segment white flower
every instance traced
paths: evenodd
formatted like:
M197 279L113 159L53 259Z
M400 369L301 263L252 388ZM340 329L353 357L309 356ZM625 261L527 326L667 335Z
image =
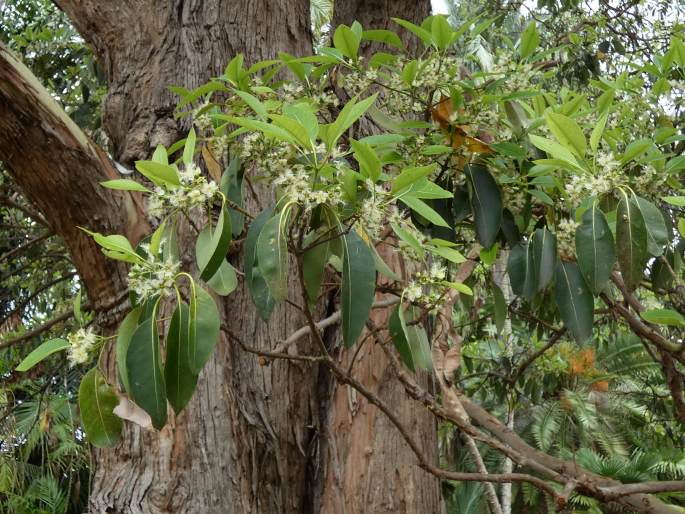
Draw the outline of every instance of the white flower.
M97 342L97 337L90 328L86 329L81 328L76 332L68 335L67 340L70 344L68 351L68 359L72 367L79 364L82 364L88 361L90 352Z
M131 268L128 275L129 287L139 298L141 302L158 295L163 297L168 296L174 291L174 285L176 276L180 267L180 263L171 260L163 261L158 261L153 257L144 264L134 264Z
M404 295L408 301L413 302L419 300L422 296L422 289L420 285L412 281L404 290Z
M437 263L432 263L430 271L430 275L431 279L439 281L444 280L446 276L447 271L445 267Z

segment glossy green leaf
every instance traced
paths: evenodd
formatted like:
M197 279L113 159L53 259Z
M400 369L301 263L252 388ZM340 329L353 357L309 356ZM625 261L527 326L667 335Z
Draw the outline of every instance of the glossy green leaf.
M341 302L343 337L345 344L349 347L355 343L362 331L369 316L375 293L376 272L373 254L367 245L353 229L343 237L343 265L341 295Z
M414 359L411 348L407 340L399 315L400 310L402 307L398 304L393 311L388 322L388 330L394 345L402 361L411 371L415 371Z
M116 179L114 180L104 181L100 183L103 187L111 189L119 190L132 191L137 191L149 193L152 191L140 183L129 179Z
M524 59L533 54L533 53L539 45L540 39L535 21L532 21L526 26L521 35L518 52L521 59Z
M156 309L153 309L152 315L142 320L131 336L126 356L126 368L131 396L135 403L150 415L154 427L160 429L165 425L167 418L167 403L165 386L160 357L159 339L156 320Z
M211 237L204 237L202 241L198 241L196 245L196 250L200 250L200 254L196 254L199 268L201 272L199 277L206 282L215 275L221 265L225 260L229 248L232 235L230 217L226 209L224 207L220 212L215 228L211 232ZM209 227L205 227L204 231L210 231Z
M306 251L302 257L303 272L305 288L310 306L316 302L324 274L325 269L331 254L331 241L329 240L331 233L326 230L315 233L316 237L311 240L319 238L319 243Z
M362 34L362 39L390 45L402 50L404 47L401 40L397 34L389 30L381 29L374 29L372 30L365 30Z
M641 214L644 221L647 234L647 251L653 256L659 256L663 254L665 246L669 243L668 231L662 213L654 204L647 200L633 194L631 200L635 202Z
M257 240L256 253L259 270L267 285L271 296L278 301L284 300L288 294L288 252L286 234L289 213L290 209L287 206L267 221L264 225Z
M115 446L120 438L123 425L123 421L112 412L119 403L119 399L98 368L93 368L83 376L80 384L78 401L81 421L87 440L96 447L107 448Z
M580 158L584 157L586 150L586 139L582 130L578 124L572 119L559 113L548 112L546 115L547 124L557 141L567 148Z
M449 48L453 41L454 32L451 27L445 16L439 15L434 15L431 25L431 34L433 42L438 50L445 50Z
M485 167L477 165L467 165L464 170L471 183L471 202L478 240L483 247L490 248L494 243L499 232L502 220L502 201L500 189L492 176Z
M228 261L224 258L221 262L216 272L206 281L207 285L218 294L224 296L228 295L236 289L238 282L235 270ZM199 269L205 269L211 257L212 239L209 227L205 227L198 236L196 243L196 250L197 264Z
M336 48L346 57L352 59L356 59L358 55L358 51L360 42L360 38L354 32L351 28L345 25L340 25L335 30L333 38L333 42Z
M644 219L636 201L628 197L627 193L623 192L617 208L616 231L616 241L618 261L625 285L630 290L635 289L642 279L645 264L648 256L647 251L647 245L648 237Z
M177 415L182 411L192 396L197 384L198 377L191 367L188 358L188 351L190 330L189 323L189 307L182 301L175 309L169 324L166 341L166 361L164 371L167 397Z
M426 166L407 168L405 169L394 179L391 190L391 195L396 195L403 191L406 188L423 178L429 175L438 168L436 164L426 165Z
M24 372L30 369L38 363L54 353L67 349L70 345L69 341L59 338L46 341L41 344L22 360L20 364L16 367L16 371Z
M685 319L679 312L669 309L650 309L652 310L645 311L640 314L643 319L651 323L662 325L680 327L685 326Z
M185 165L188 166L192 164L194 156L196 144L196 134L194 128L195 127L191 127L185 142L182 160Z
M450 228L449 224L444 220L441 215L423 201L408 193L399 197L399 200L406 205L412 210L420 215L434 225Z
M137 170L142 174L153 182L156 186L168 185L174 187L180 185L180 180L177 172L173 166L159 163L152 161L137 161L135 164Z
M553 278L557 262L557 248L556 235L545 228L535 230L531 243L532 247L533 260L537 277L537 290L541 291L546 288Z
M228 200L240 207L244 207L243 190L243 172L240 158L236 156L230 159L230 163L222 175L220 183L220 190ZM241 212L231 207L229 213L231 220L232 235L235 239L243 232L245 221L245 215Z
M394 22L413 33L421 39L425 46L429 46L432 42L432 36L431 32L408 21L403 19L397 18L391 18Z
M142 307L136 307L129 312L119 326L116 343L116 358L119 377L124 387L124 390L130 394L131 392L127 367L127 355L130 342L134 332L138 326L141 317Z
M494 320L498 333L501 333L505 324L508 312L508 307L506 300L502 291L496 284L492 284L494 303Z
M364 176L369 178L375 182L379 179L381 172L381 161L373 148L368 144L352 139L350 142L351 146L354 151L354 158L359 163L360 171Z
M276 302L270 293L266 282L262 276L257 265L257 244L259 236L264 225L272 216L272 208L267 208L257 215L250 225L248 231L245 242L244 255L244 265L245 281L250 294L260 316L264 321L268 320Z
M423 326L417 323L412 323L419 318L420 310L414 307L409 307L406 311L399 305L396 311L404 337L406 341L410 351L413 364L413 369L419 369L428 371L432 369L432 362L430 346L427 334Z
M593 202L592 206L584 212L581 222L576 231L575 241L578 266L590 289L596 294L603 290L610 277L616 258L616 252L613 237L606 217L599 207L598 202Z
M188 364L193 373L199 373L211 356L220 334L220 318L218 309L215 301L205 290L193 283L190 292L188 333Z
M594 318L594 299L576 264L568 262L558 262L555 277L555 299L563 322L578 343L582 343L591 337Z

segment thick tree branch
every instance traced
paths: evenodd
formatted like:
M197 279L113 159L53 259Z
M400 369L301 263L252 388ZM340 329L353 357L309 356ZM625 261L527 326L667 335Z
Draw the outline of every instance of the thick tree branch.
M133 194L105 189L99 183L119 176L108 156L81 131L51 97L26 66L4 46L0 45L0 159L8 169L30 202L43 214L51 229L65 240L79 274L83 280L96 309L116 297L125 286L125 266L105 257L90 237L80 230L80 226L104 233L125 233L134 244L149 229L139 193Z

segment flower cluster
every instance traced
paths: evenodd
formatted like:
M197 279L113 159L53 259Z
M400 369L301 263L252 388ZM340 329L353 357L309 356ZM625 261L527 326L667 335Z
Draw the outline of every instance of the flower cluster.
M558 222L556 229L557 243L558 250L561 257L567 259L575 259L575 236L576 230L579 224L575 220L569 219L563 219Z
M214 182L209 182L202 175L198 166L191 163L179 172L180 186L171 188L156 187L148 200L148 212L151 217L162 217L170 211L177 210L188 210L195 207L204 205L212 200L218 191L218 185Z
M81 328L79 330L66 336L70 345L67 353L70 366L73 366L86 363L89 359L91 350L93 349L97 342L98 337L94 334L90 328L87 329Z
M134 264L131 268L128 275L129 288L138 296L141 302L156 296L166 297L173 293L175 280L179 270L180 264L171 260L161 261L152 256L149 260L139 264Z
M272 183L275 187L279 188L283 195L303 206L305 210L310 210L319 204L338 205L343 204L342 191L338 185L333 185L325 188L325 184L320 184L317 188L312 187L312 178L307 171L306 167L300 164L294 164L282 172Z
M434 309L439 307L446 297L445 293L449 287L445 282L447 275L447 268L437 263L433 263L427 272L419 272L415 274L414 278L407 286L404 290L403 295L409 302L422 303Z

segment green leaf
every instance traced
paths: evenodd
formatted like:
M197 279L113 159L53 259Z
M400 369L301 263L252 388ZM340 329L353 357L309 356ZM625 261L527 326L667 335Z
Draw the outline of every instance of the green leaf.
M257 115L257 116L263 120L266 120L268 112L266 107L258 98L247 92L235 90L235 94L238 95Z
M456 250L452 248L427 246L426 249L431 252L444 258L456 264L460 264L466 261L466 259L463 254Z
M56 338L44 342L40 345L27 356L21 362L16 368L16 371L24 372L30 369L38 363L54 353L67 349L70 345L70 343L64 339Z
M392 227L396 235L405 243L415 251L422 258L424 254L424 250L421 244L418 240L410 231L406 230L396 223L391 223L391 227Z
M406 311L399 304L396 312L404 338L411 354L412 365L411 369L432 370L432 362L430 344L425 329L419 323L412 323L419 318L420 313L419 309L410 306ZM398 343L393 339L396 345ZM391 327L391 335L393 329Z
M138 326L141 315L142 307L136 307L129 312L119 326L116 343L116 359L119 377L124 387L124 390L130 394L131 392L127 367L127 356L128 350L132 336Z
M305 130L307 134L307 139L312 143L316 142L319 131L319 124L315 113L310 105L304 102L293 104L285 104L282 108L284 114L288 117L298 122Z
M512 290L518 296L522 296L526 280L528 261L528 257L527 244L519 243L512 247L509 256L507 266L507 272L510 278Z
M669 242L668 232L663 215L659 209L652 203L645 199L633 194L631 200L635 202L641 214L645 224L647 235L647 251L652 255L657 257L662 255L665 247Z
M214 300L206 291L193 282L191 285L189 310L188 365L197 375L209 359L219 338L220 330L220 318L218 309Z
M667 197L662 197L662 200L672 205L680 207L685 207L685 196L665 196Z
M533 21L526 26L521 35L519 46L519 55L522 60L533 54L533 53L539 45L540 39L535 21Z
M362 116L366 113L366 112L374 103L377 97L378 92L358 102L357 103L356 97L347 102L339 114L335 122L331 125L326 142L329 149L333 148L340 136Z
M351 28L345 25L339 25L334 33L333 40L334 45L344 56L354 60L357 58L360 41L360 39Z
M583 158L586 151L586 140L583 131L575 121L568 117L558 113L548 112L546 115L547 124L556 139L563 145L579 157Z
M343 237L343 265L341 295L341 300L343 339L347 347L351 347L355 343L362 331L369 316L375 293L376 274L373 254L366 244L353 229Z
M603 290L610 277L616 258L616 254L613 237L607 219L599 207L597 202L593 202L592 206L584 212L581 223L577 228L575 237L578 266L590 289L596 294Z
M404 363L412 372L415 371L414 359L411 348L407 340L399 315L401 309L401 305L397 305L393 311L389 319L388 326L389 332L392 339L393 343L399 354L401 359Z
M316 238L321 238L320 242L305 252L303 256L303 272L305 288L310 306L315 304L323 277L325 269L331 254L331 241L329 239L333 234L327 230L324 232L315 232Z
M238 283L235 270L227 260L223 258L217 270L206 282L217 294L224 296L228 295L236 289ZM198 268L205 269L211 256L212 241L211 230L207 225L199 234L196 243L196 253Z
M621 164L625 164L630 161L634 159L643 153L654 144L652 140L646 139L641 139L632 142L628 145L620 161Z
M184 302L180 302L174 311L168 329L166 341L166 360L164 372L167 396L177 416L182 411L192 396L197 384L198 377L190 365L188 352L190 328L189 308Z
M149 254L153 256L157 256L159 252L163 236L166 230L166 220L165 218L155 230L152 235L150 239Z
M577 342L581 343L590 338L592 334L594 311L594 299L575 263L565 262L559 262L556 269L555 288L555 298L562 320Z
M182 160L185 165L187 166L193 163L194 156L196 144L196 134L194 128L195 127L191 127L185 142Z
M643 278L644 265L647 259L647 231L643 217L636 201L629 198L625 192L621 191L622 197L618 204L616 224L616 241L619 265L626 287L630 290L634 290Z
M360 171L364 176L370 178L374 183L379 179L381 172L381 161L372 147L368 144L352 139L350 141L351 146L354 151L354 158L359 163Z
M502 222L502 201L500 189L494 179L484 166L470 164L465 167L464 172L470 180L472 186L471 195L471 202L476 228L476 234L481 245L486 248L490 248L494 244Z
M102 374L97 368L93 368L83 376L80 384L78 401L81 420L88 441L96 447L107 448L115 446L120 438L123 422L113 411L119 403L119 399Z
M369 30L363 31L362 35L362 39L365 40L373 41L390 45L402 50L404 49L404 45L399 37L396 33L389 30L381 29L376 30Z
M557 244L555 235L545 228L536 229L531 241L533 260L537 277L537 291L543 291L551 281L554 276L555 269L557 262Z
M176 169L172 166L159 163L152 161L136 161L135 166L138 171L158 186L167 185L175 187L180 185L180 181Z
M405 169L394 179L391 191L391 195L396 195L414 183L427 176L437 169L437 163L425 166L408 168Z
M411 32L417 36L421 39L425 46L429 46L432 42L432 36L431 32L408 21L398 18L392 18L393 21Z
M453 198L453 193L444 189L436 184L425 178L414 182L409 190L412 196L422 199L442 199Z
M257 215L250 225L248 231L245 242L245 250L244 265L245 281L253 301L261 318L265 321L267 321L276 303L269 291L267 284L260 271L258 266L255 266L257 259L257 244L259 236L264 225L272 217L272 208L267 208Z
M450 228L449 224L433 209L427 204L421 200L410 194L405 194L399 197L399 200L434 225Z
M287 236L286 232L290 208L287 206L266 222L262 229L257 242L256 252L259 270L267 285L271 296L278 301L284 300L288 294L288 259Z
M222 175L220 182L220 190L228 200L240 207L244 207L243 194L243 175L241 163L239 157L235 156L230 161L228 166ZM231 207L229 211L231 221L232 235L235 239L243 232L245 215L243 213Z
M160 358L159 340L156 323L156 307L154 307L152 315L142 320L131 337L126 357L126 368L131 396L136 403L151 416L153 427L160 429L165 425L167 418L167 403L164 380Z
M642 318L648 322L661 325L681 327L685 326L685 319L679 312L669 309L650 309L652 310L645 311L640 314Z
M208 226L203 229L203 232L207 231L207 234L203 237L202 241L198 240L196 244L196 255L199 268L201 272L200 277L202 280L207 281L218 271L225 259L229 249L231 238L231 226L230 217L226 209L222 208L215 228L212 232ZM206 238L210 230L211 232L211 238ZM205 241L209 242L207 245Z
M498 333L501 333L504 327L507 316L508 311L508 307L503 293L497 285L493 283L492 286L493 290L494 302L494 317L495 323Z
M431 27L431 33L432 39L437 49L441 50L445 50L450 47L453 41L454 32L447 20L446 16L440 15L434 15Z
M131 263L139 263L143 260L135 251L128 240L124 236L116 234L105 236L80 227L85 232L89 234L94 239L97 244L101 246L104 254L113 259Z
M151 193L151 190L139 183L135 181L128 179L117 179L115 180L104 181L99 183L104 187L117 190L134 191L138 191L142 192Z
M533 145L550 155L550 156L563 162L568 167L573 170L582 170L578 162L572 152L565 147L551 140L531 134L530 133L529 137Z
M596 153L604 131L608 117L608 111L602 114L599 118L595 126L592 131L590 138L590 146L593 153Z

